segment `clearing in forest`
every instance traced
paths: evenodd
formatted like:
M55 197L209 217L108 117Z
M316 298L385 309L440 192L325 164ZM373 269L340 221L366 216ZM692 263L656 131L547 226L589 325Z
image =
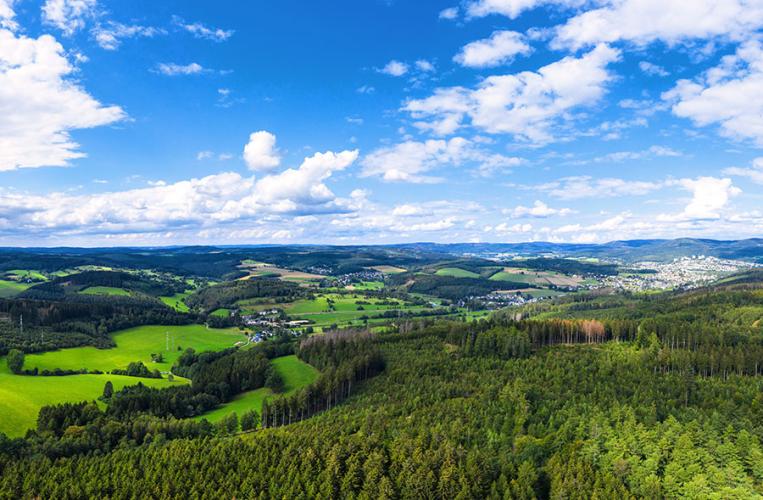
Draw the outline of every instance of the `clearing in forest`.
M38 413L43 406L68 402L93 401L102 395L106 382L111 381L117 391L128 385L134 385L139 382L151 387L167 387L171 385L188 383L183 379L177 377L173 383L165 379L148 379L107 374L99 375L79 375L52 377L14 375L8 370L5 357L0 357L0 432L12 437L22 437L28 429L35 427Z
M273 359L272 363L284 382L284 395L289 395L308 385L317 379L319 372L312 366L300 360L294 355ZM261 388L240 394L231 401L203 415L194 418L198 420L205 419L213 423L219 421L228 415L235 412L239 417L247 411L254 410L259 414L264 400L275 395L270 388Z
M115 332L112 337L117 346L109 349L98 349L94 347L79 347L26 356L25 369L53 370L57 368L68 370L78 370L82 369L108 371L115 369L125 369L130 362L141 361L151 370L168 371L183 351L188 348L192 348L199 352L220 350L234 346L236 342L247 340L239 329L209 329L202 325L191 324L176 326L148 325ZM152 362L152 354L162 354L163 362Z

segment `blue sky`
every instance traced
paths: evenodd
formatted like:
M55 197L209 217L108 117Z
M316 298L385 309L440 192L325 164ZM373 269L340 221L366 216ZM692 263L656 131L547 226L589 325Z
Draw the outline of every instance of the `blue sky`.
M414 241L526 241L603 242L617 239L688 237L741 238L763 235L763 0L529 0L269 2L200 1L0 0L0 245L138 245L268 243L384 243Z

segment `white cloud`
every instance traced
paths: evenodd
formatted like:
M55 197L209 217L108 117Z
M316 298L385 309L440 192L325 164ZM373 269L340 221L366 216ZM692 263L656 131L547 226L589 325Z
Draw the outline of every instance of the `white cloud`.
M641 71L648 75L653 76L657 76L664 77L669 75L670 73L661 66L647 61L642 61L638 64Z
M97 6L97 0L46 0L42 7L42 16L43 22L54 26L60 30L66 35L71 35L77 31L85 27L87 19L94 17Z
M749 178L752 182L763 185L763 157L760 157L753 160L751 168L730 167L723 170L724 175L728 175Z
M515 233L527 233L533 230L533 226L528 223L510 225L506 223L501 223L493 227L488 226L484 229L487 231L493 231L502 235L505 235Z
M76 69L66 57L63 47L50 35L44 35L36 39L15 35L10 31L0 29L0 171L26 167L65 166L71 160L85 156L79 149L79 145L70 138L70 131L107 125L125 119L126 113L118 106L104 106L89 94L71 78Z
M645 150L639 151L620 151L601 156L595 158L593 162L602 163L616 163L625 161L636 160L658 157L679 157L683 154L669 147L655 145Z
M606 178L594 179L589 176L576 176L565 178L552 182L535 186L535 189L547 193L555 198L568 200L588 198L601 198L631 196L641 196L664 187L664 182L633 181L616 178Z
M373 86L367 85L362 85L356 89L356 92L360 94L371 94L375 92L375 88Z
M537 72L526 71L509 75L491 76L485 79L473 90L462 87L438 88L432 96L424 99L407 101L403 109L411 113L418 127L443 135L452 133L462 126L465 118L469 118L472 126L489 133L513 135L517 139L537 143L544 143L553 140L552 130L557 121L566 119L575 107L596 103L605 92L606 85L614 76L606 69L609 64L619 59L620 52L605 45L601 45L580 57L569 56L543 67Z
M458 7L452 7L441 10L438 15L439 19L453 20L457 18L459 11Z
M554 45L575 48L623 40L643 45L659 40L671 44L692 40L720 37L738 40L745 38L763 25L763 3L759 0L621 0L608 2L604 7L587 11L574 17L557 29Z
M398 77L405 75L409 70L408 65L402 62L396 60L392 60L379 70L380 72L391 76Z
M416 61L415 64L416 69L422 72L431 72L435 71L435 67L433 63L427 60L422 59Z
M197 63L193 62L186 65L182 65L174 63L159 63L156 67L156 72L169 76L190 75L200 74L209 71Z
M100 47L107 50L116 50L121 44L123 39L139 37L145 37L150 38L167 32L158 28L136 25L127 25L110 21L104 25L99 25L92 30L92 34Z
M17 24L14 20L15 16L15 13L12 7L13 7L14 0L0 0L0 28L13 29L17 29Z
M265 177L256 183L255 189L258 202L268 204L277 211L293 211L299 204L312 205L327 203L334 199L334 195L323 182L331 176L334 172L343 170L356 161L359 153L356 149L352 151L317 153L311 157L305 159L299 169L288 169L281 173Z
M588 0L477 0L470 2L467 6L467 14L471 17L483 17L488 15L497 14L505 16L515 20L522 12L546 5L554 5L567 8L572 7L577 7L585 4Z
M211 28L199 22L190 23L186 23L182 18L175 16L172 21L178 26L190 33L196 38L210 40L216 42L222 42L227 40L236 32L233 30L225 30L217 28Z
M225 153L216 154L212 151L207 150L201 151L197 153L196 158L199 161L203 161L212 159L216 158L219 161L225 161L229 160L233 158L233 154Z
M251 221L262 216L278 217L314 213L346 213L354 198L347 201L336 197L324 183L333 173L349 166L357 157L357 151L319 153L305 159L300 167L256 180L230 172L171 183L161 181L150 183L150 187L122 191L83 195L52 193L44 195L25 194L0 188L0 221L12 221L8 228L28 234L60 235L137 233L207 228L218 231L221 224Z
M740 189L734 186L731 179L726 178L700 177L696 179L681 179L674 183L692 193L692 197L682 213L675 215L659 215L657 220L666 222L675 221L717 219L721 217L721 210L726 207L731 198L741 193Z
M254 171L266 171L274 169L280 165L281 159L278 149L276 147L276 136L270 132L262 130L251 134L249 138L249 142L245 145L243 155L245 161L250 169Z
M463 66L477 68L494 67L511 62L518 55L528 55L532 50L523 34L513 31L494 31L489 38L472 42L464 46L459 54L455 55L454 60Z
M437 168L447 166L459 166L470 161L491 170L519 165L522 160L497 154L491 154L475 146L473 142L460 137L456 137L449 140L428 140L424 142L408 141L388 147L382 147L368 154L361 162L363 169L361 173L362 177L376 176L391 182L432 183L443 181L440 177L429 176L425 174Z
M698 126L719 125L722 135L736 139L748 139L753 141L759 146L763 146L763 101L760 97L763 86L763 45L757 40L742 44L734 55L724 57L720 65L709 70L696 81L679 80L674 88L662 95L663 99L672 104L672 112L677 116L690 119Z
M549 206L540 200L536 200L532 207L518 206L513 209L504 211L504 213L510 214L512 218L522 218L526 217L541 218L547 218L553 216L566 216L572 213L572 209L566 208L556 209Z

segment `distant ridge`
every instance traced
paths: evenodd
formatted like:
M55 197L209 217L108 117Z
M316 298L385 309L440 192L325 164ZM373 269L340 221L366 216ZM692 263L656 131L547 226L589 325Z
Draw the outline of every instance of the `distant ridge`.
M129 254L156 254L169 251L175 253L204 254L214 252L234 253L238 250L253 249L269 249L275 251L279 249L303 250L362 251L377 251L382 250L419 255L447 254L460 256L469 254L484 257L506 254L525 256L551 255L561 257L591 257L606 260L619 260L624 262L645 261L663 262L686 256L699 255L763 263L763 238L736 240L724 240L681 238L677 239L655 239L621 240L598 244L585 244L538 242L504 243L440 243L424 242L383 245L346 245L294 244L284 245L262 244L240 245L175 245L171 246L78 248L74 247L42 248L0 247L0 255L17 252L31 254L69 255L80 256L121 252Z

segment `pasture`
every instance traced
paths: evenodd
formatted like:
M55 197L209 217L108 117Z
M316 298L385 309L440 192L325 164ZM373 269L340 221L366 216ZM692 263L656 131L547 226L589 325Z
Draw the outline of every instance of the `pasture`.
M162 326L154 325L137 327L117 332L111 335L117 346L109 349L98 349L94 347L81 347L28 355L25 362L25 369L52 370L56 368L74 370L86 369L91 370L110 371L114 369L125 369L130 362L141 361L150 369L169 370L185 348L193 348L197 351L214 351L232 347L236 342L245 340L244 334L237 329L208 329L203 325ZM159 363L153 362L150 354L163 354L163 362Z
M194 292L192 290L188 290L182 293L178 293L171 296L162 296L158 298L167 306L180 312L189 312L189 308L184 300Z
M38 412L43 406L68 402L90 401L95 400L102 394L105 383L111 381L116 391L139 382L151 387L167 387L173 384L185 384L187 380L176 377L174 383L164 379L147 379L106 374L102 375L78 375L55 377L29 376L18 376L9 372L4 356L0 361L0 433L4 433L11 437L22 437L28 429L35 427Z
M459 278L478 278L481 276L478 274L461 268L455 267L445 267L437 270L435 274L439 276L445 276Z
M16 269L14 270L5 271L4 275L11 277L16 280L23 280L44 281L48 280L47 276L36 270L30 270Z
M272 363L284 382L284 394L288 395L309 384L318 378L319 372L312 366L301 361L294 355L273 359ZM241 394L229 402L195 419L205 419L214 423L234 412L239 416L248 411L255 410L259 415L263 402L269 397L275 396L269 388L262 388Z
M15 281L7 280L0 280L0 298L8 298L13 297L24 291L34 284L20 283Z
M124 288L120 288L103 286L93 286L82 290L78 293L88 295L98 295L121 296L130 296L130 292Z
M226 318L230 316L232 314L231 313L230 309L224 308L218 308L210 313L211 316Z
M319 295L311 300L301 300L279 306L283 308L290 317L296 319L313 321L312 326L320 328L328 327L335 324L339 326L360 325L364 316L372 317L386 311L393 311L418 312L424 309L420 306L414 306L397 299L388 299L384 301L359 294L346 295L329 293ZM377 321L369 320L371 324Z

